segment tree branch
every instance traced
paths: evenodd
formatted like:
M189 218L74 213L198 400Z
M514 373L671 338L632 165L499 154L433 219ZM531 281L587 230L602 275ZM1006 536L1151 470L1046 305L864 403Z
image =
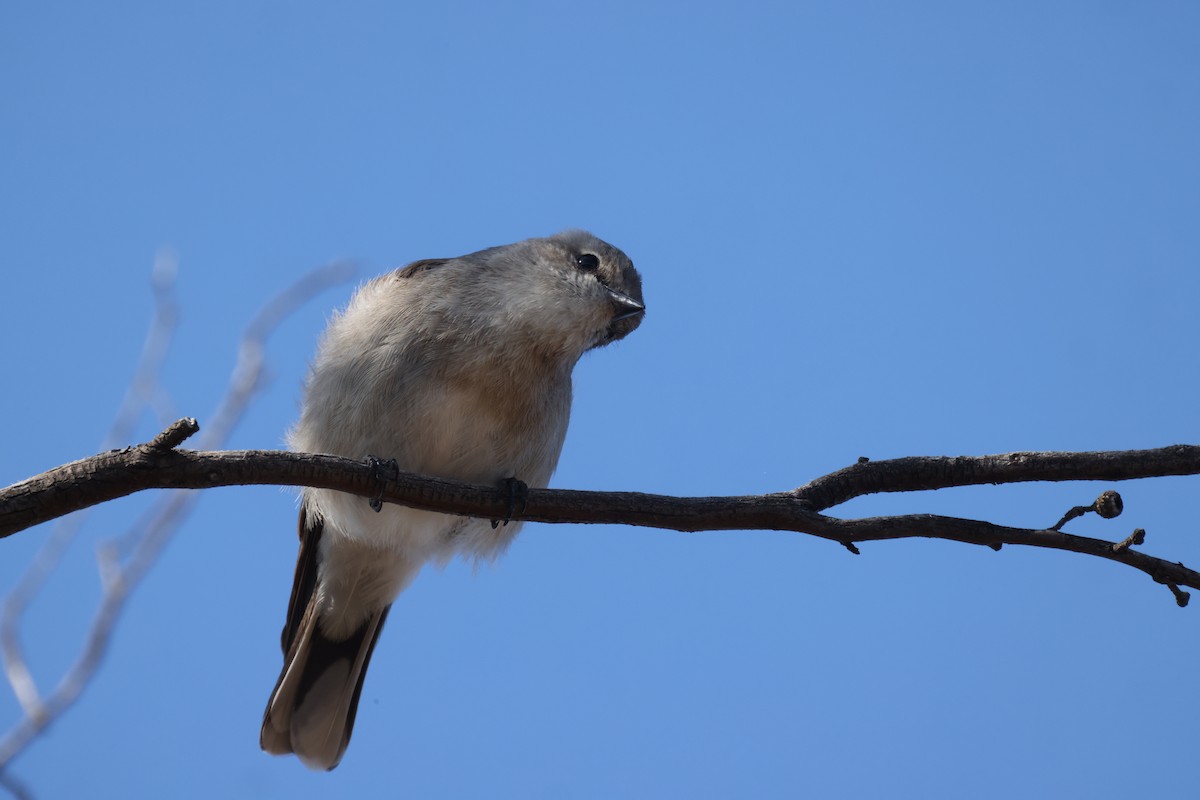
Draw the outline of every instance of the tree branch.
M1120 480L1200 473L1200 447L1179 445L1150 450L1071 453L1024 453L952 458L908 458L856 464L791 491L757 496L677 497L631 492L599 492L530 488L526 506L511 518L552 523L613 523L685 531L759 529L801 532L841 543L856 552L855 542L921 537L951 540L999 549L1006 544L1056 549L1099 557L1134 567L1170 588L1181 606L1188 597L1178 586L1200 589L1200 572L1132 549L1136 536L1119 543L1078 536L1055 529L1020 529L982 521L924 514L840 520L817 512L864 494L1029 481ZM210 452L170 449L193 431L194 420L181 420L152 442L72 462L0 491L0 537L64 514L149 488L200 489L234 485L270 484L326 488L427 510L491 519L508 516L508 495L500 488L404 473L384 478L370 464L332 456L263 450ZM1120 497L1106 492L1095 505L1113 516L1121 510Z
M986 484L1002 484L1037 481L1127 480L1141 478L1200 474L1200 445L1175 445L1155 449L1087 452L1024 452L979 456L939 457L910 457L879 461L861 460L856 464L817 479L794 491L795 496L806 501L813 510L821 511L862 495L884 492L904 492Z

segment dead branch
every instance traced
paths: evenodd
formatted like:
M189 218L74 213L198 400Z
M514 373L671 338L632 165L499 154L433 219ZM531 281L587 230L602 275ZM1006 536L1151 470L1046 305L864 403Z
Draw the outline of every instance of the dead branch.
M924 514L854 519L835 518L818 512L864 494L1031 481L1120 480L1200 473L1200 446L1177 445L1150 450L1067 453L1026 453L950 458L908 458L856 464L789 492L752 496L712 497L677 497L631 492L598 492L530 488L527 505L512 518L549 523L612 523L685 531L758 529L800 532L835 541L855 551L855 542L921 537L943 539L998 548L1007 544L1055 549L1099 557L1134 567L1170 588L1181 606L1188 598L1178 587L1200 588L1200 574L1177 563L1134 551L1135 538L1115 542L1068 534L1054 528L1023 530L982 521ZM322 455L261 450L213 452L172 449L197 423L182 419L152 442L67 464L0 491L0 537L69 512L149 488L201 489L233 485L274 484L332 489L427 510L491 519L507 515L507 495L499 488L411 474L383 477L369 463ZM1120 508L1119 498L1106 493L1092 506L1102 506L1110 514Z

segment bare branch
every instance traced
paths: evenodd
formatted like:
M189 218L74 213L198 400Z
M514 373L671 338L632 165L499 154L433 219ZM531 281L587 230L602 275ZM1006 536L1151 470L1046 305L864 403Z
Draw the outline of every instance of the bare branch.
M405 473L385 477L370 464L331 456L275 451L208 452L160 449L143 445L74 462L0 491L0 537L72 510L150 488L207 488L232 485L272 484L324 488L433 511L493 519L509 514L509 499L502 487L491 487ZM982 521L923 514L844 520L817 513L805 489L759 496L677 497L630 492L595 492L530 488L525 506L512 518L551 523L616 523L683 531L760 529L802 532L841 543L853 552L858 542L917 537L937 538L997 548L1008 544L1057 549L1100 557L1137 568L1162 584L1200 588L1200 573L1112 542L1048 530L1012 528ZM1130 462L1116 469L1121 452L1022 454L940 459L903 459L871 465L881 468L856 474L853 493L841 489L840 496L897 490L929 479L907 475L906 466L922 471L931 461L941 463L940 485L951 486L1036 480L1092 480L1102 473L1113 480L1200 473L1200 447L1172 446L1155 450L1129 451ZM1014 462L1029 466L1027 473L1011 466Z
M1200 470L1200 446L1176 445L1156 449L1088 452L1024 452L979 456L939 457L910 457L880 461L861 460L856 464L817 479L795 490L794 496L807 502L812 510L819 511L836 506L862 495L884 492L904 492L974 485L1043 481L1126 480L1139 478L1197 474Z
M500 489L405 473L385 482L381 492L379 472L368 463L324 455L262 450L212 452L162 449L146 443L69 463L0 490L0 537L84 508L148 489L180 488L203 489L221 486L270 484L327 488L424 509L491 519L504 516L506 499ZM801 530L796 521L821 519L812 506L827 507L825 502L812 502L808 489L826 480L821 478L798 490L757 496L681 498L639 493L530 489L528 509L513 518L551 522L617 523L689 531L733 529ZM1040 481L1096 480L1101 473L1113 481L1200 473L1200 447L1177 445L1152 450L1017 454L1030 468L1029 474L1006 468L1004 476L978 466L1005 462L1009 454L947 459L909 458L871 464L885 468L857 478L855 492L843 492L839 503L864 494L971 485ZM961 475L943 475L939 486L912 486L918 481L904 471L911 464L919 470L928 461L952 462ZM840 542L892 537L873 535L835 538ZM1110 466L1126 452L1131 462L1118 470Z

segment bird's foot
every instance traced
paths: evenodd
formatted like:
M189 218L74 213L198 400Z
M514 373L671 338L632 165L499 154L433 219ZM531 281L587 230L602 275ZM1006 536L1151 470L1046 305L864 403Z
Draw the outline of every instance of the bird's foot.
M398 478L399 472L398 464L395 459L382 460L372 455L367 455L366 462L371 468L374 476L379 483L379 492L377 496L369 500L370 507L377 513L381 511L383 506L382 496L386 480Z
M500 491L506 493L507 499L506 516L502 519L492 519L491 524L493 529L498 528L501 524L506 525L510 522L515 513L524 513L527 507L528 493L528 485L513 476L502 480L500 486Z

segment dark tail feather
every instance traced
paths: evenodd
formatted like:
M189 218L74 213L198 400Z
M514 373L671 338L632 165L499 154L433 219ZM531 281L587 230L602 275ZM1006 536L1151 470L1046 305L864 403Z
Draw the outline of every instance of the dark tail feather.
M300 550L288 615L282 634L284 666L264 713L259 743L265 751L275 754L295 753L309 768L331 770L338 765L350 740L368 663L391 606L371 614L348 638L332 640L322 633L316 608L317 562L322 525L318 518L308 518L303 507L300 514Z
M295 753L309 768L331 770L338 765L349 743L368 663L391 606L369 618L345 640L337 641L326 638L315 623L315 615L306 615L265 712L260 740L263 750L277 754Z

